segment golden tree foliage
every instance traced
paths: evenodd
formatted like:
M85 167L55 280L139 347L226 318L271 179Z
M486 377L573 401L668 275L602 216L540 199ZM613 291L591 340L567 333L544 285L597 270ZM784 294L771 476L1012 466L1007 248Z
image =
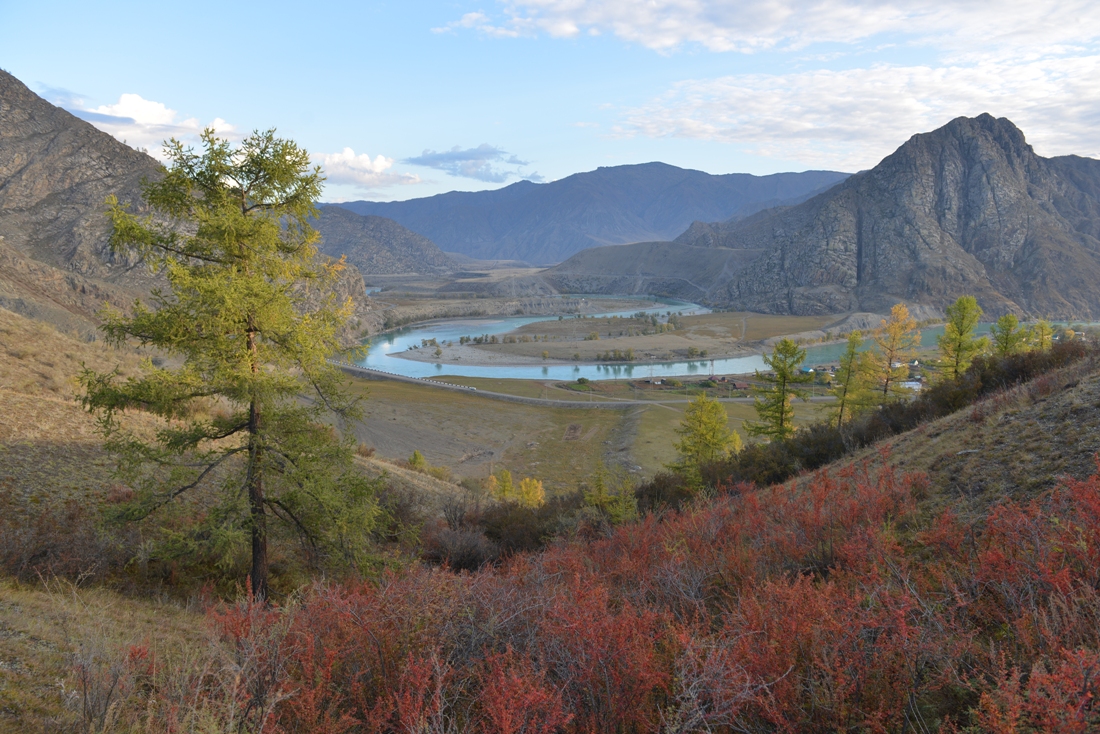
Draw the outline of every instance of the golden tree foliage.
M904 304L899 303L892 308L889 318L882 320L880 328L874 333L872 339L877 349L869 353L867 358L868 372L879 401L885 402L894 397L900 397L906 393L901 384L908 376L908 363L915 357L916 349L920 343L920 332L917 327L917 323Z

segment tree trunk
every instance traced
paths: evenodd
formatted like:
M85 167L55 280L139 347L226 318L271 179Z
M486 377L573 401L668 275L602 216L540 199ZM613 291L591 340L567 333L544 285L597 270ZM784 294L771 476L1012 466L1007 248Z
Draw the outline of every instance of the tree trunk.
M268 574L266 520L262 466L262 447L259 434L262 415L254 398L250 403L249 424L249 442L248 490L251 520L252 563L249 580L252 592L256 599L267 600L269 591ZM256 358L257 348L254 331L248 333L248 345L253 355L252 372L257 374L258 366Z
M255 402L250 405L250 443L248 479L248 489L251 519L252 564L249 578L253 595L258 599L265 601L268 597L268 572L266 522L266 516L264 506L264 493L262 472L259 465L262 458L262 447L260 446L258 433L260 418L260 414Z

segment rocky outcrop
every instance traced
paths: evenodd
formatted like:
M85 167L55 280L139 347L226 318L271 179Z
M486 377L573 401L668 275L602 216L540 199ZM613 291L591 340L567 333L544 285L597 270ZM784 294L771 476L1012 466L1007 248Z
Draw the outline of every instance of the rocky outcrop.
M430 240L407 229L391 219L370 215L361 215L337 206L325 206L320 209L319 216L313 223L321 235L320 249L326 255L337 258L346 255L348 262L358 268L364 275L381 274L431 274L452 272L457 265Z
M898 300L939 309L961 294L974 294L990 316L1005 312L1058 318L1095 319L1100 315L1100 161L1070 156L1048 159L1037 156L1020 131L1009 120L984 116L956 119L934 132L916 135L876 166L797 206L768 210L739 221L690 228L677 241L698 246L756 250L765 253L708 297L711 302L728 307L766 312L803 314L885 310Z
M160 166L154 159L125 145L65 111L40 98L12 76L0 70L0 234L7 243L30 258L86 276L106 278L131 276L127 264L114 262L106 248L109 224L104 216L104 199L112 193L124 201L140 202L141 179L159 175Z

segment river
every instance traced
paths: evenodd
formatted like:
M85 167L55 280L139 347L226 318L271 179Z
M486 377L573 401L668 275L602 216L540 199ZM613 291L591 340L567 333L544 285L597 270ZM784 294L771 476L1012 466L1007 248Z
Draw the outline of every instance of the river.
M582 377L594 380L665 377L702 376L713 374L747 374L767 368L760 355L710 360L691 360L650 363L516 365L477 366L442 362L432 363L400 358L398 354L421 344L422 340L455 341L466 335L501 335L527 324L558 319L557 315L449 319L439 320L395 330L374 338L364 358L358 362L361 366L409 377L430 378L445 375L476 377L570 381ZM628 316L640 310L652 313L704 314L710 310L697 304L667 299L657 299L654 306L643 309L592 314L597 318L615 315ZM805 364L810 366L837 361L846 348L844 343L808 347ZM943 326L921 329L921 346L933 346L943 331ZM987 333L990 325L983 324L978 332Z

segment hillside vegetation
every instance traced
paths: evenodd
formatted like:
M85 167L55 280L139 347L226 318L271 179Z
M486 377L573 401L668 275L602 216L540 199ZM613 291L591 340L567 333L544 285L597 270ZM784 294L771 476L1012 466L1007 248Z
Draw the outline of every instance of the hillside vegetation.
M361 456L364 470L387 472L389 518L380 530L377 566L341 580L312 581L288 549L279 555L280 589L299 589L271 608L235 599L203 563L139 560L141 543L97 519L96 506L111 506L108 465L79 406L36 373L46 346L70 359L129 359L5 313L4 332L29 351L7 378L27 389L0 392L18 417L4 450L40 472L19 489L59 488L58 467L86 478L84 493L57 515L46 492L16 508L32 522L20 533L5 532L5 566L30 580L57 572L78 586L50 583L37 589L8 582L0 590L0 728L56 731L83 721L88 730L157 731L210 726L258 731L516 730L518 721L533 730L894 731L909 727L996 730L1007 720L1037 731L1090 731L1096 724L1099 604L1094 549L1100 546L1100 483L1093 458L1100 447L1100 367L1087 351L1037 364L1037 377L978 393L979 401L868 446L835 464L772 487L718 480L712 491L632 521L623 515L624 477L589 475L583 492L552 499L535 511L499 503L413 469ZM517 553L464 575L413 560L413 554L459 563L547 542L547 532L559 539L540 552ZM42 436L55 430L49 411L88 425L29 458ZM142 601L150 587L188 603ZM478 543L478 526L498 544L495 552Z

